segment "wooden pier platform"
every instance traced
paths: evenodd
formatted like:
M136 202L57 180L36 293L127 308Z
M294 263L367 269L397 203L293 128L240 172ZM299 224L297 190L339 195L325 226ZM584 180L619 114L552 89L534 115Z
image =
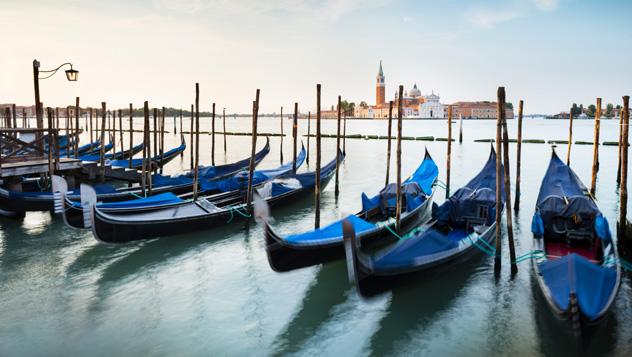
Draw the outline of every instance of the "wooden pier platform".
M33 160L4 163L0 171L0 178L30 175L44 173L48 173L49 169L49 161L46 159L36 159L38 160ZM81 169L82 161L74 158L59 158L59 171L64 171Z

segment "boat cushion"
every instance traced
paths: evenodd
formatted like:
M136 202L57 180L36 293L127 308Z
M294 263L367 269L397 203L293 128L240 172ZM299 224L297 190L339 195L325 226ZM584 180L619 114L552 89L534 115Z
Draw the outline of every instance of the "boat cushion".
M570 292L575 290L580 310L585 316L592 320L596 319L607 304L612 292L616 287L616 271L611 268L604 268L579 255L573 253L556 259L548 260L539 265L540 272L547 286L556 305L563 311L567 311L569 307Z
M376 268L385 268L385 269L401 267L406 267L418 264L423 262L425 256L450 250L456 248L460 240L467 236L467 231L460 229L450 231L446 234L435 229L431 228L413 237L399 241L396 246L385 254L381 256L376 257L372 264Z
M328 239L333 239L342 242L343 238L342 227L342 222L347 219L352 224L356 234L375 228L375 225L360 218L354 215L349 215L349 216L318 229L299 234L290 235L284 238L284 240L297 244L309 244L313 242Z

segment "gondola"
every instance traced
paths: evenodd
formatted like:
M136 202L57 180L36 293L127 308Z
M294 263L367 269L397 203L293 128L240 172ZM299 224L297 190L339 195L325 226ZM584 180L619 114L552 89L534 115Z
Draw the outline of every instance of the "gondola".
M82 189L82 206L90 208L91 226L95 238L101 242L116 243L170 236L201 231L228 224L245 218L249 219L244 211L246 207L243 194L234 195L222 200L212 200L202 199L186 201L176 205L169 205L163 208L153 207L149 210L135 209L128 212L112 214L102 211L96 204L96 197L89 192L89 188ZM313 171L308 173L292 174L266 182L255 188L259 196L271 206L291 203L302 197L311 195L314 191L316 175ZM325 187L335 173L336 158L321 169L321 190ZM341 161L345 158L341 151L337 156Z
M100 156L101 149L100 145L88 151L86 151L79 156ZM114 148L114 144L115 143L111 142L107 144L106 144L103 148L104 153L108 153L110 151ZM62 151L62 156L68 156L63 153L63 148L59 150ZM83 160L86 161L88 160Z
M130 149L118 151L114 153L110 153L104 154L104 160L125 160L130 158L142 151L144 147L144 142L134 146ZM97 149L96 153L80 155L80 159L84 161L91 161L98 162L100 159L100 153ZM129 160L127 160L128 165L124 166L129 168Z
M187 181L188 192L178 195L173 192L164 192L145 197L138 197L131 200L127 194L128 200L103 202L97 195L97 205L102 212L110 213L125 212L138 209L145 211L158 207L163 208L171 204L179 204L192 197L192 180L181 176L179 182ZM242 195L248 184L248 171L241 171L231 176L220 179L207 180L202 177L200 181L198 197L213 201L224 200L230 197ZM84 229L90 227L84 223L88 217L84 217L84 211L80 201L73 200L67 197L67 182L61 177L53 176L53 189L55 200L55 213L62 213L65 224L73 228ZM293 169L293 163L289 162L274 169L257 170L253 172L253 185L258 185L281 176L291 173ZM296 169L300 168L306 159L306 152L304 146L296 157Z
M496 190L496 155L492 148L489 158L481 171L463 187L458 190L433 212L433 222L420 228L418 232L372 254L367 253L361 250L352 225L350 221L345 221L343 228L345 235L344 240L349 278L355 285L362 296L372 296L400 284L405 284L432 268L459 263L491 245L495 238Z
M37 185L30 184L24 187L22 192L10 191L4 188L0 187L0 209L15 212L38 211L52 211L54 208L54 196L51 190L43 191L37 188ZM179 195L192 191L192 182L190 178L184 177L171 177L156 174L152 176L154 178L153 195L169 192ZM125 201L137 198L142 194L142 188L137 186L129 188L116 188L109 184L94 185L100 202L104 202ZM219 170L224 174L230 173L235 174L244 168L237 163L218 166ZM266 156L270 149L268 140L265 147L256 154L255 163L257 164ZM200 182L214 180L218 178L212 170L207 170L206 174L211 176L200 175ZM74 190L66 194L68 198L74 201L80 201L80 194L79 190Z
M156 155L151 158L151 162L152 168L158 168L162 167L180 155L186 148L186 142L183 135L181 135L181 145L161 154ZM125 159L112 159L107 161L108 164L114 167L129 167L129 160ZM143 163L143 158L138 158L136 159L132 159L132 169L141 170Z
M395 226L394 220L397 192L396 183L390 183L377 195L369 199L363 192L361 211L316 230L282 237L275 233L268 219L263 219L265 227L264 231L269 264L274 271L281 272L292 270L344 258L344 252L342 228L342 221L347 219L352 222L356 231L358 240L364 246L375 246L392 242L397 239L392 233ZM426 149L423 161L413 174L402 184L403 210L401 217L401 225L402 231L407 231L412 228L428 221L431 217L434 187L438 174L437 166Z
M616 246L613 242L608 223L591 195L572 169L559 159L554 150L549 165L541 185L532 222L532 227L534 250L541 254L534 254L532 259L533 273L543 296L554 315L577 336L588 334L606 315L612 305L620 284L621 274Z
M80 156L83 155L87 154L99 148L100 144L99 140L92 142L79 147L77 150ZM74 147L69 148L67 151L65 146L60 146L60 156L63 157L69 157L67 156L73 157L75 156L74 151Z

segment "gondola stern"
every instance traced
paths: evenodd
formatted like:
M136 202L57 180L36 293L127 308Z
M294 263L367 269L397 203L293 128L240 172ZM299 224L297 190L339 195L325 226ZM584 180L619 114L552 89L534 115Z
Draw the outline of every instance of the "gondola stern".
M365 267L358 257L359 251L359 247L354 228L351 222L347 218L343 222L343 236L347 270L349 282L355 286L360 295L364 298L372 296L373 294L368 293L364 286L364 279L369 276L367 267Z

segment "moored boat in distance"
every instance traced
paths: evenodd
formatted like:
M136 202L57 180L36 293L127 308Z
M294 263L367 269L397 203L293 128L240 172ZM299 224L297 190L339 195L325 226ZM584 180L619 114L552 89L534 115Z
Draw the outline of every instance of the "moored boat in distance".
M565 323L575 336L589 335L591 331L606 315L612 305L620 284L621 272L618 262L618 254L616 246L613 242L608 223L590 193L572 169L560 160L554 150L549 165L541 185L532 222L534 251L539 252L532 257L533 272L540 291L551 311L557 318Z
M344 240L349 278L362 296L373 296L402 283L407 283L431 269L442 265L455 264L485 250L489 251L495 238L496 226L495 218L496 208L496 154L492 149L488 160L481 171L463 187L458 190L445 202L433 212L433 222L414 231L390 246L371 254L366 253L361 249L352 224L348 220L344 225ZM504 194L501 194L502 206L504 206Z
M123 213L133 211L149 211L158 207L163 208L184 202L193 197L192 188L193 180L182 176L174 178L158 175L153 175L154 179L160 178L159 183L164 187L169 187L171 182L177 182L184 185L189 189L185 193L176 195L173 191L166 191L145 197L139 196L135 198L123 201L101 202L97 194L97 205L105 213ZM200 177L198 192L198 197L207 199L211 202L225 200L230 197L241 196L247 188L248 180L248 171L242 170L231 176L218 179L209 179L205 177ZM53 191L55 195L55 200L56 213L61 213L66 224L73 228L83 229L91 227L84 224L88 221L88 217L83 217L85 212L82 206L83 197L78 201L69 199L66 195L67 185L64 179L60 177L53 177ZM273 169L256 170L253 174L253 185L257 185L292 172L294 163L290 162ZM296 161L297 170L305 162L306 153L304 146L297 156Z
M190 200L174 205L152 207L151 209L140 209L122 213L107 213L99 208L93 195L88 193L89 201L82 198L82 207L89 206L92 230L96 239L103 242L116 243L170 236L206 230L244 219L250 219L250 215L244 211L248 205L244 202L245 192L237 195L232 194L222 199L206 199ZM262 199L272 206L291 203L314 192L316 176L315 172L309 172L298 174L290 174L265 182L254 189ZM335 174L336 158L321 169L321 191ZM340 152L336 157L343 161L344 155ZM85 192L90 191L87 187Z
M282 237L274 231L267 217L262 217L265 227L266 250L269 263L272 269L278 272L282 272L297 269L338 259L344 259L342 223L346 219L352 223L360 241L363 246L372 247L392 242L397 239L393 233L396 228L393 218L395 214L397 191L396 183L391 183L381 190L379 194L371 198L362 193L362 208L360 212L329 224L322 228L298 234ZM401 231L406 232L412 228L427 222L431 217L434 189L438 174L438 167L426 149L423 161L410 178L403 182L402 187L403 208L401 219ZM256 212L256 216L263 216Z
M13 191L0 187L0 209L15 212L40 211L52 211L54 207L54 196L53 191L49 190L42 191L37 184L31 184L22 191ZM94 186L99 202L113 202L133 200L139 198L143 191L140 186L117 188L107 183ZM152 190L154 195L169 192L179 195L192 191L192 180L184 176L171 177L156 174L152 176L154 185ZM250 157L239 162L216 166L214 170L209 169L200 173L200 182L214 180L235 174L247 167ZM263 148L255 154L255 165L259 164L268 153L270 149L268 140ZM76 189L66 193L66 197L72 201L80 201L80 190Z

